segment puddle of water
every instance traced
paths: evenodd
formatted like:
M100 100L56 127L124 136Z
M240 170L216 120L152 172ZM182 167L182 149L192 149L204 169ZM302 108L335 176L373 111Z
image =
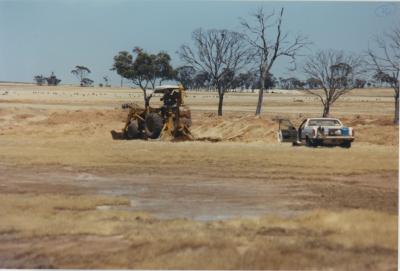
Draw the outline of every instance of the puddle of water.
M108 205L102 205L100 206L96 206L96 209L99 210L103 211L107 211L112 209L112 206Z
M100 181L104 180L104 178L99 176L94 175L89 173L82 173L75 177L77 178L74 178L78 181Z
M242 192L248 187L246 183L231 185L224 184L216 185L214 181L212 185L206 185L208 183L196 182L197 185L175 184L171 185L161 184L156 184L150 183L115 185L99 192L111 195L128 197L132 200L130 206L119 206L114 208L125 210L147 212L158 218L165 219L184 218L202 221L221 220L239 217L246 218L257 217L267 215L276 215L288 217L301 213L298 208L294 209L289 206L293 206L293 202L288 200L288 195L282 196L283 191L274 185L262 185L260 194L260 187ZM293 191L296 193L304 193L301 191Z
M113 196L121 196L130 199L130 206L109 206L105 205L97 206L97 210L105 211L117 209L124 210L146 212L158 218L165 219L184 218L202 221L221 220L239 217L247 218L268 215L291 216L299 214L302 206L306 204L305 200L299 200L309 192L285 186L283 180L280 184L244 179L231 180L196 176L178 179L173 176L149 176L115 175L101 176L87 172L77 173L66 170L65 171L30 172L17 172L13 175L16 180L53 185L72 185L78 189L83 188L91 193ZM296 203L296 208L292 207Z

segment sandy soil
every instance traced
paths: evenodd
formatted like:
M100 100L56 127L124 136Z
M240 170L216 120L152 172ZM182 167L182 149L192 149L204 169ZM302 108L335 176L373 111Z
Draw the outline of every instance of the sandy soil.
M201 92L188 93L186 103L192 108L193 134L198 138L217 139L217 143L196 141L184 142L111 140L110 130L122 128L126 112L119 105L131 101L142 102L141 91L129 89L58 87L53 88L3 83L0 87L0 229L0 268L114 268L267 269L343 269L384 270L397 268L398 159L398 128L392 125L392 92L388 90L357 90L341 99L331 113L356 129L356 140L351 149L294 147L276 142L276 117L287 117L297 124L305 117L320 115L321 108L313 98L301 93L271 93L266 95L264 112L261 118L253 118L256 94L228 94L225 100L225 115L217 118L215 111L217 102L215 93Z

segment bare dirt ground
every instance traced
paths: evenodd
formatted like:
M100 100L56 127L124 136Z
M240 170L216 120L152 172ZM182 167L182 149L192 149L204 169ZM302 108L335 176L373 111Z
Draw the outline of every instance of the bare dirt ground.
M215 92L188 92L186 103L192 108L193 134L198 138L217 139L217 143L196 141L188 142L138 141L111 140L110 130L122 128L126 112L119 105L131 101L142 102L141 91L129 89L58 87L39 87L31 85L1 84L0 92L0 268L146 268L213 269L315 269L386 270L397 269L398 160L398 128L391 124L393 109L392 90L357 90L346 96L333 107L332 115L340 118L356 130L356 140L351 149L294 147L276 142L276 117L287 117L297 124L303 117L319 116L321 108L315 99L301 93L271 93L266 95L263 116L257 119L252 115L257 97L253 93L227 94L225 101L225 116L217 117L215 113L217 101Z

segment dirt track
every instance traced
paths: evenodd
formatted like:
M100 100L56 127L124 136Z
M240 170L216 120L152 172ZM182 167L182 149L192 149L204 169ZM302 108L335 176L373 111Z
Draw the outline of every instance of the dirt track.
M227 95L225 117L217 118L214 112L216 101L210 93L188 94L187 102L193 109L193 133L198 137L217 138L219 143L201 142L112 141L109 130L122 128L125 113L118 105L131 98L140 102L140 93L129 90L81 89L66 87L49 89L32 86L1 86L0 99L0 181L1 206L0 239L0 267L109 268L293 268L385 269L396 268L397 241L398 171L398 129L391 125L391 91L358 91L344 99L332 112L356 129L356 142L350 150L335 148L312 149L276 143L276 116L287 116L297 124L303 116L319 115L320 107L311 98L300 94L269 94L266 98L266 113L257 120L251 114L256 96L252 94Z

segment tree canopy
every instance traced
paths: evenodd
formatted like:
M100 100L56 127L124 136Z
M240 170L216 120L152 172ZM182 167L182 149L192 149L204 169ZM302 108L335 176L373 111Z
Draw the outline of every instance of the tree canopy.
M257 105L255 115L260 116L263 102L263 95L264 91L267 87L264 83L268 81L268 77L275 62L279 58L284 57L288 58L292 64L295 64L296 57L301 49L309 44L309 42L307 38L301 35L296 35L291 38L288 32L283 31L282 26L284 9L283 7L277 15L274 11L268 15L264 12L263 8L259 8L252 16L253 21L249 22L242 19L241 23L245 30L245 37L253 51L255 63L258 68L261 85L260 85Z
M395 108L394 117L394 123L399 125L399 107L400 85L400 23L390 30L384 33L380 36L376 38L375 42L377 46L377 50L368 49L367 54L369 65L369 70L373 72L373 78L377 81L389 85L394 91Z
M61 81L61 79L57 78L54 73L53 71L49 77L46 77L42 75L38 75L34 76L34 80L36 83L36 84L41 86L42 85L46 83L50 86L57 86Z
M242 34L224 29L222 30L213 29L205 30L199 28L192 33L193 47L186 44L182 45L179 51L180 58L188 65L191 66L197 71L209 75L211 84L217 89L219 98L218 111L218 115L222 115L223 98L226 90L231 87L233 77L243 68L249 63L249 51Z
M88 80L86 80L84 81L85 78L88 79L87 76L87 75L91 73L91 71L88 67L80 65L78 65L74 67L76 68L72 70L71 69L71 73L77 77L80 82L80 85L83 86L88 86ZM90 80L93 82L90 78L89 80Z
M141 88L146 96L146 89L150 86L154 89L156 85L161 83L166 80L171 80L175 78L175 72L170 63L171 59L169 55L163 51L156 54L149 54L139 47L135 47L133 50L135 57L127 51L120 51L114 58L114 62L112 70L115 70L118 74L124 78L131 80L132 83Z
M320 51L315 54L308 57L303 69L305 74L311 78L312 78L314 84L312 88L306 89L306 92L314 96L318 97L323 105L324 109L322 116L327 118L329 115L331 105L340 97L356 87L356 77L362 75L363 71L361 68L363 63L361 58L359 56L351 55L345 55L342 51L326 50L324 51ZM323 91L314 90L315 87L321 88Z
M186 89L192 89L194 85L194 78L196 74L196 70L191 66L182 66L175 69L175 76L176 80L182 84Z

